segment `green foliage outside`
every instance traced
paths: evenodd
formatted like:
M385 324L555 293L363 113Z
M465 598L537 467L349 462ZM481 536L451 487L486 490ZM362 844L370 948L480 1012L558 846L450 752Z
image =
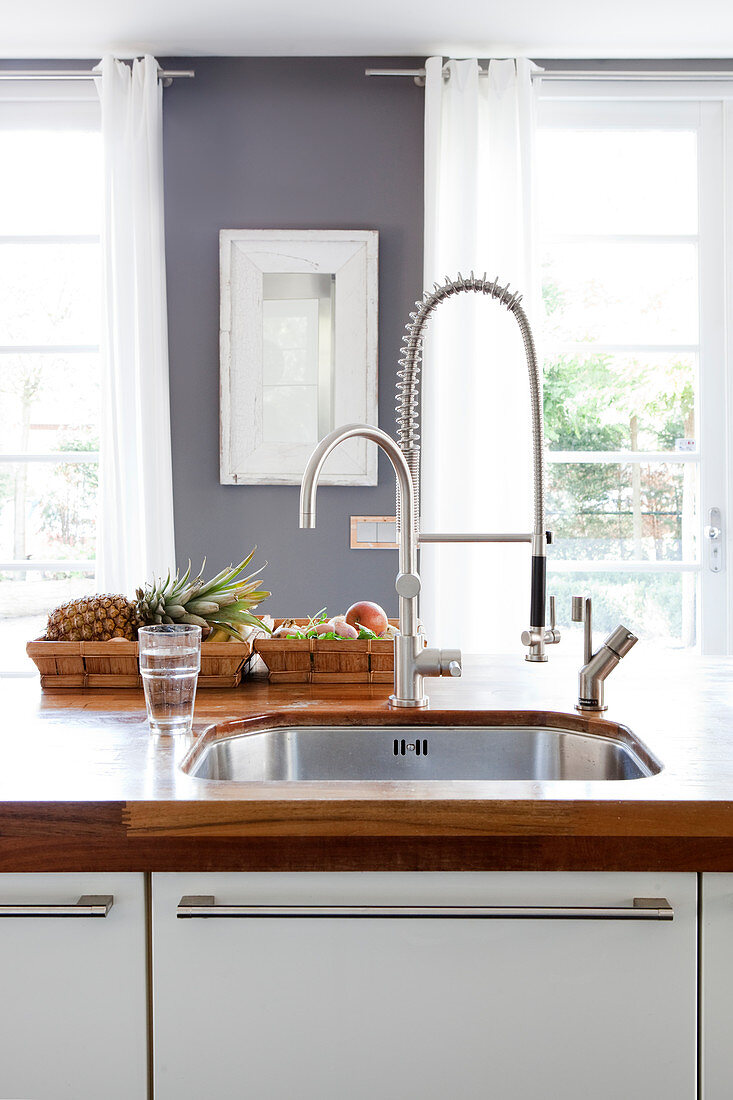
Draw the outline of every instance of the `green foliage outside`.
M673 464L676 439L695 437L693 365L686 356L662 361L635 356L616 356L594 351L590 343L587 356L560 354L545 364L544 381L545 430L550 451L670 451L670 463L610 464L551 464L549 510L558 541L556 556L658 560L681 559L683 512L693 504L692 484L687 484L681 463ZM553 286L546 287L545 300L550 315L561 306L561 296ZM579 553L576 544L585 546L585 553Z
M43 497L41 512L48 537L54 551L59 550L59 557L94 558L96 531L96 508L98 484L98 467L96 463L83 463L71 462L56 464L47 494ZM99 444L98 439L76 438L70 435L60 441L59 450L78 452L98 450Z
M694 558L695 467L674 462L677 439L695 438L694 365L691 358L608 354L594 351L590 341L587 354L558 354L544 365L544 408L546 437L550 451L670 451L670 463L549 463L548 524L556 536L551 559L609 560L609 573L553 574L551 587L564 614L570 605L570 596L586 590L594 596L598 629L610 628L622 620L633 628L634 620L645 626L645 633L682 639L688 645L694 628L694 580L674 574L612 574L614 560L668 561ZM562 293L552 282L544 287L545 306L551 325L553 314L562 312Z
M0 514L6 533L6 553L20 561L31 555L54 559L93 559L95 553L98 471L96 463L23 463L3 464L0 468ZM0 380L0 397L12 448L22 453L28 450L35 404L54 368L46 366L41 357L18 357L19 367L7 371ZM99 441L81 426L65 428L61 425L51 445L56 450L74 452L98 450ZM20 570L0 575L0 580L26 581L26 574Z

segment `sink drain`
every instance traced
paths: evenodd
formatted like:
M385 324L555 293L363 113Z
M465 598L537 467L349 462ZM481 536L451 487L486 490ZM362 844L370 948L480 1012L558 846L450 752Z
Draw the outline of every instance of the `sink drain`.
M416 739L413 743L403 738L401 739L394 739L393 744L393 754L396 756L404 756L409 753L413 753L417 756L428 756L428 739Z

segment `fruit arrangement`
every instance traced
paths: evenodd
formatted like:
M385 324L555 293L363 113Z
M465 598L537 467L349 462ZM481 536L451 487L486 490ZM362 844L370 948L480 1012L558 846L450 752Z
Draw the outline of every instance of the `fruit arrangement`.
M329 618L325 608L307 619L286 619L278 622L271 635L254 637L253 647L266 666L271 681L289 683L355 683L392 684L394 668L394 638L398 633L396 621L390 622L381 606L370 602L359 602L351 606L346 613Z
M134 601L120 595L105 594L76 599L57 608L50 613L45 637L47 641L107 641L118 640L135 641L139 626L179 623L200 625L207 635L207 640L220 641L228 639L245 640L254 630L267 631L267 627L251 611L271 593L259 588L256 578L264 566L245 577L241 576L254 555L255 547L243 561L222 571L208 581L203 578L204 562L198 575L192 578L190 565L183 576L168 574L165 581L156 580L138 589Z
M386 613L378 604L366 601L362 601L352 605L345 614L328 617L324 607L304 623L297 623L294 619L286 620L272 632L272 639L279 638L297 640L316 638L323 640L390 640L398 633L397 628L389 623Z

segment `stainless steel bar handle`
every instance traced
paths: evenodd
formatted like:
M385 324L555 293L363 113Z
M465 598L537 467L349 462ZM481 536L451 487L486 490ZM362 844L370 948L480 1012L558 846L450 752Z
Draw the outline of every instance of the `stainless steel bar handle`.
M0 905L0 918L17 917L98 917L105 918L114 904L114 895L82 895L76 903L44 904L8 904Z
M420 532L419 537L419 543L526 543L532 543L532 533L430 533Z
M673 908L666 898L634 898L632 906L428 906L330 905L324 906L302 905L237 905L217 904L214 895L182 897L176 911L177 918L340 918L439 918L462 919L529 919L638 920L671 921L674 915Z
M460 532L450 533L420 532L418 538L419 543L532 543L534 537L532 533L509 533L505 532L493 533L483 533L479 532L467 533ZM546 531L546 539L547 543L552 543L552 532Z

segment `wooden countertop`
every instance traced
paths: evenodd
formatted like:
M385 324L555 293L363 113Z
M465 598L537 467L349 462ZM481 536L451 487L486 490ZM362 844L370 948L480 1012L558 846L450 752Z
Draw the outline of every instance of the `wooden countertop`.
M149 734L142 695L137 690L41 692L35 680L0 679L3 724L0 734L0 871L119 870L479 870L733 870L733 659L666 655L654 661L640 647L608 678L608 720L627 725L664 764L661 774L640 780L596 782L523 782L238 784L197 780L178 767L193 738L155 738ZM463 680L428 680L431 711L530 710L574 713L578 660L552 653L547 665L529 665L518 657L466 658ZM388 686L271 685L261 680L234 690L200 690L196 703L195 736L214 722L240 717L310 714L325 709L343 715L344 723L387 711Z

